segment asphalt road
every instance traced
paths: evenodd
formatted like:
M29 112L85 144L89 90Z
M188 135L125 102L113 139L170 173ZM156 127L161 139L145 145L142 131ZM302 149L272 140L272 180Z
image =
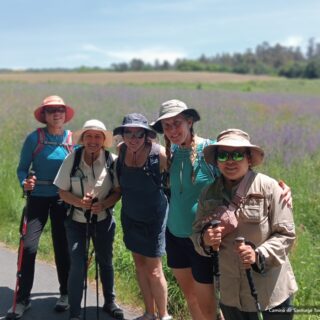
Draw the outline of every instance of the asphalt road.
M37 261L36 265L35 278L31 296L32 302L32 306L22 317L23 320L68 320L69 312L58 313L53 310L57 299L59 295L56 271L55 267L46 263L40 262ZM17 257L17 252L8 249L4 245L0 244L0 320L5 319L7 311L12 305L14 291L16 279ZM87 293L87 320L93 320L97 319L96 310L96 296L95 289L89 286ZM133 319L139 315L125 307L125 319ZM109 320L114 319L109 316L100 308L99 317L100 320ZM101 307L103 302L103 297L99 297Z

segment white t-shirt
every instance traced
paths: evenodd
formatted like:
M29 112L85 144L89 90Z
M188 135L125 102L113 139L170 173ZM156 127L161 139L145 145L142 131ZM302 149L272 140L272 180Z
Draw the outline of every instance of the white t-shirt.
M107 162L105 158L105 153L103 149L101 149L99 156L94 162L92 167L87 164L84 160L84 152L82 152L81 159L79 164L79 168L76 172L74 177L70 177L75 157L75 152L73 152L66 157L61 166L57 174L53 183L60 189L67 191L71 191L73 194L82 198L86 194L90 194L94 198L96 197L100 200L105 199L113 187L120 187L115 173L113 179L113 183L110 172L107 168ZM80 209L74 208L72 219L77 222L86 223L86 219L84 215L84 210ZM98 214L98 221L105 219L108 213L104 210ZM110 153L113 161L118 157L114 154Z

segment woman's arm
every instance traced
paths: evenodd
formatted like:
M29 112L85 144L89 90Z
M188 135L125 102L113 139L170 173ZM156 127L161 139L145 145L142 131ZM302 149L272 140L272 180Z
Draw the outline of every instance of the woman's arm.
M159 159L160 157L160 171L162 172L166 170L167 168L167 159L165 149L163 146L160 146Z
M112 207L120 200L121 196L121 191L120 187L117 187L113 189L112 190L105 199L98 201L92 204L91 210L93 214L97 214L107 209Z
M279 265L285 262L288 254L294 242L296 236L295 233L295 227L292 209L282 203L281 198L283 194L283 189L280 188L275 180L272 189L272 197L271 202L269 205L269 215L270 235L267 240L255 249L265 258L266 266L267 267Z
M65 190L59 189L59 195L62 200L71 205L75 207L82 208L86 210L91 208L92 201L92 197L89 196L79 197L70 192Z

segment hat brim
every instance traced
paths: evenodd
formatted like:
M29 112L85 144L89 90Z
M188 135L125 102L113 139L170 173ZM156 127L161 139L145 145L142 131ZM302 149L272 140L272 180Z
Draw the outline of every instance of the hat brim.
M182 111L176 112L168 112L161 116L156 120L149 125L157 132L163 134L163 128L161 123L161 119L162 120L174 117L180 114L185 114L192 117L193 118L193 122L196 122L200 120L200 116L198 112L194 109L190 108L192 109L187 109Z
M113 144L113 138L112 133L111 131L91 128L84 128L86 129L81 129L74 132L73 133L72 135L73 141L76 144L83 145L83 141L82 136L83 138L83 133L90 130L98 131L103 133L105 137L104 144L103 143L104 148L110 148Z
M44 108L52 107L56 107L58 105L64 106L66 108L65 117L64 123L68 122L73 118L74 114L74 109L68 105L61 104L58 104L54 105L42 105L37 108L34 112L34 116L36 119L38 121L42 123L46 124L44 113Z
M123 129L126 128L142 128L148 131L148 135L151 139L155 139L157 134L153 129L153 128L139 124L135 124L129 123L131 124L122 125L118 127L116 127L113 131L113 135L122 135L123 133Z
M251 153L251 166L256 166L260 165L263 161L264 157L264 152L262 148L256 145L252 145L252 144L230 139L229 141L224 140L222 143L216 142L215 144L207 146L203 150L205 160L208 164L217 165L216 158L216 154L218 147L224 146L228 147L241 148L246 148L250 149Z

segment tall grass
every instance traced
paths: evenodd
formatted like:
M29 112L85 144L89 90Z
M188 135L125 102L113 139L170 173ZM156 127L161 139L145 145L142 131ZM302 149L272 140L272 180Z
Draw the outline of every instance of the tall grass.
M239 127L251 134L253 142L264 147L267 155L266 162L259 170L277 179L284 179L287 184L291 186L294 200L294 213L297 230L297 242L290 256L299 287L294 303L296 307L320 306L320 300L318 290L320 286L319 263L320 235L320 220L318 216L320 211L319 175L320 163L320 132L319 128L320 110L320 94L313 90L314 82L304 83L305 92L296 93L291 89L298 84L287 81L284 85L251 83L227 85L216 88L212 86L198 91L195 86L147 86L67 84L51 83L30 84L16 83L0 83L0 114L2 121L0 147L0 182L2 189L0 196L0 240L15 246L18 242L18 225L24 201L15 173L22 143L26 134L38 126L32 115L33 111L46 95L59 94L76 109L76 115L69 126L73 130L81 127L84 121L90 118L99 118L111 129L119 124L126 113L135 111L144 113L150 120L156 118L160 103L171 98L180 98L199 111L203 119L194 127L199 135L214 138L218 132L229 127ZM141 299L135 279L134 265L130 254L125 248L122 241L122 232L119 220L120 203L116 206L117 230L114 252L114 262L116 273L116 285L119 301L141 307ZM176 319L188 319L185 302L164 259L164 267L169 286L169 307ZM42 257L51 259L52 249L48 226L44 233L39 252ZM296 314L295 319L319 319L319 315ZM251 88L243 91L242 87Z

